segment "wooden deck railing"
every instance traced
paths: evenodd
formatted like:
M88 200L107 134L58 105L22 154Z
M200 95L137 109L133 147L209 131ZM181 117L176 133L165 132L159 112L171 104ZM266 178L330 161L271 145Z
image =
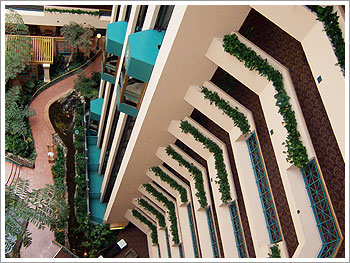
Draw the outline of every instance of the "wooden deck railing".
M22 36L20 37L30 38L32 42L32 58L30 62L30 63L37 64L51 64L53 63L55 46L55 37L32 36L31 36ZM18 35L6 35L6 40L15 39L19 37ZM56 39L60 39L62 38L58 38Z

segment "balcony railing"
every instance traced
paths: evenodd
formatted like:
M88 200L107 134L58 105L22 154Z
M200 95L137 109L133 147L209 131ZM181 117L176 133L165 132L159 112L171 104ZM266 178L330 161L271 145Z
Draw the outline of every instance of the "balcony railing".
M16 40L20 41L20 38L29 39L31 40L32 48L32 57L30 61L30 63L35 64L51 64L53 63L54 55L54 48L55 50L54 44L55 42L53 37L32 36L6 35L6 41L11 40Z

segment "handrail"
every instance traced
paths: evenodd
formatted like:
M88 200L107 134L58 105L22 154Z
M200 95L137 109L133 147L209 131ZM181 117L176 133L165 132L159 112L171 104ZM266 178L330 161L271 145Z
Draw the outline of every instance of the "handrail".
M100 53L101 52L97 52L93 57L77 68L67 72L62 75L59 76L47 83L42 86L32 95L32 99L35 98L36 94L40 91L45 87L52 84L53 83L57 80L75 72L76 71L84 67L89 63L93 62L95 59Z
M64 246L56 241L54 240L52 240L52 244L53 243L58 246L69 254L73 257L76 258L80 258L77 256L72 252Z
M87 214L90 215L89 198L89 185L88 166L88 156L87 152L88 148L87 143L87 129L86 124L87 126L86 115L86 104L84 101L83 108L83 119L84 137L84 153L85 167L86 185L86 191L87 209Z
M5 158L5 162L6 161L14 163L19 166L22 167L22 164L21 164L15 160L11 158L6 156Z

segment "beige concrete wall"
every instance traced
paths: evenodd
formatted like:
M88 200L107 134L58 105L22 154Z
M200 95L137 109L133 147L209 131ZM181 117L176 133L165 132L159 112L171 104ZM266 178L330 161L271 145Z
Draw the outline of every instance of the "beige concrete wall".
M211 244L207 241L211 239L210 238L209 230L205 210L201 208L196 196L197 191L195 187L193 178L186 168L184 166L180 166L179 163L167 155L164 147L160 147L156 153L157 157L170 166L177 172L190 182L192 198L194 209L193 219L196 226L196 238L200 245L200 253L203 258L212 258L213 256ZM203 182L208 204L211 206L211 199L209 193L209 186L205 169L193 159L181 150L175 145L171 144L171 147L185 159L185 160L194 165L202 172L203 178Z
M215 49L216 54L212 51L207 51L207 56L215 63L220 66L224 66L229 73L259 95L260 100L263 110L268 130L274 129L274 133L271 137L272 143L280 170L282 182L284 186L291 211L292 219L296 229L299 245L295 253L294 257L316 257L321 245L317 228L305 187L302 180L301 171L286 161L284 153L285 147L281 144L286 140L287 133L282 123L283 121L282 117L278 112L278 108L275 104L275 90L271 83L266 83L265 79L258 75L254 75L247 69L243 70L237 59L234 56L228 55L232 58L223 55L224 51L222 47L220 52L218 45L211 45L210 49ZM296 119L298 124L298 130L301 135L301 139L308 152L309 158L316 158L310 137L307 130L288 70L264 52L243 37L238 34L240 40L262 57L267 59L269 64L282 73L284 86L287 93L290 97L290 102L295 112ZM304 212L298 215L292 211L303 210ZM214 38L213 42L221 42L222 40ZM227 62L231 59L231 63ZM255 88L259 85L259 89ZM312 243L312 246L307 244Z
M170 229L170 223L168 210L166 206L162 203L157 200L153 195L149 193L141 186L139 188L139 192L145 196L157 205L164 211L165 211L167 215L165 218L166 223L168 231L168 234L170 249L172 257L176 258L180 258L179 252L178 245L175 244L172 239L172 235ZM156 186L152 183L150 183L157 191L161 192L164 196L168 198L169 201L173 201L175 205L175 200L168 195L162 190ZM180 243L182 240L181 235L181 231L179 231L179 237ZM165 256L162 253L162 257L168 257L166 252ZM178 229L180 229L178 219L177 221L178 225ZM176 210L177 219L178 217L178 211Z
M56 13L42 12L34 11L30 11L16 10L22 17L25 24L30 25L37 25L58 26L62 26L69 23L70 21L74 21L78 23L85 24L89 24L95 27L95 28L104 29L106 28L108 23L110 23L110 16L96 16L85 14ZM52 8L75 9L82 9L80 8L64 7L50 6L46 6ZM97 10L90 9L85 10L92 11L99 11Z
M129 197L137 195L137 188L144 180L145 171L151 166L160 164L159 159L154 155L160 146L165 146L174 141L174 137L166 132L171 120L178 119L188 116L192 109L183 99L189 85L200 85L212 75L217 67L204 57L213 37L221 36L239 28L243 22L250 8L246 6L176 6L163 41L151 78L126 151L105 215L106 222L121 223L127 222L120 211L125 211L131 205Z
M168 170L159 164L159 166L161 169L179 184L186 189L189 202L185 203L181 202L180 194L168 184L163 181L151 171L147 171L147 176L159 185L174 197L176 201L176 205L178 213L179 231L181 234L183 247L184 257L189 258L194 258L194 254L192 246L191 231L189 226L189 222L187 210L186 205L188 205L191 199L189 187L185 183L180 180Z
M251 6L296 39L301 42L306 56L324 105L326 110L343 157L345 159L345 119L346 107L345 80L339 66L335 65L337 61L331 42L324 30L323 23L317 20L317 16L304 6L299 6L295 5L291 6L287 5L279 6L267 6L255 5ZM334 6L333 10L338 12L339 17L338 21L345 40L345 22L338 6ZM318 84L317 80L318 76L322 76L322 82Z

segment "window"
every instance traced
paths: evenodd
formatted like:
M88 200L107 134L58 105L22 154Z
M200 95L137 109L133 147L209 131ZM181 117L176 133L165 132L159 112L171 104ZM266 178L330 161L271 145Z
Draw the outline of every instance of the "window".
M193 247L194 253L195 258L199 258L199 255L197 241L195 232L195 228L194 224L192 211L190 203L189 205L188 203L187 208L188 214L190 227L192 240Z
M241 224L238 211L236 201L232 202L230 206L229 206L232 224L233 226L235 237L238 253L240 258L246 258L247 256L247 252L245 243Z
M259 193L260 199L262 206L265 219L271 243L275 243L281 241L282 239L279 226L276 215L275 209L270 191L270 188L267 179L258 143L254 132L246 141L248 148L251 161Z
M207 219L209 230L211 242L213 253L213 254L215 258L219 258L220 257L218 247L218 245L215 232L211 210L210 206L206 211Z
M311 205L322 242L322 247L317 257L323 258L332 257L335 251L340 240L339 234L334 221L333 215L330 209L329 203L325 191L315 160L311 160L308 164L306 169L302 173Z

